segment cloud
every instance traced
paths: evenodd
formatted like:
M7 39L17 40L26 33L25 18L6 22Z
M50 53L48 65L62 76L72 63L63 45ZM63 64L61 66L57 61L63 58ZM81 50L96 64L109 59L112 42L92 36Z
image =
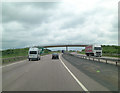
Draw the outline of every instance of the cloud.
M94 0L90 2L87 0L77 0L77 2L74 1L66 2L63 0L63 2L36 2L38 3L30 2L22 2L18 3L12 2L4 2L2 5L2 21L3 27L2 32L3 32L2 36L3 36L2 40L3 44L3 49L10 48L16 48L29 46L36 45L47 45L68 44L118 44L118 26L117 28L118 21L117 4L118 0L107 0L103 1L99 0Z

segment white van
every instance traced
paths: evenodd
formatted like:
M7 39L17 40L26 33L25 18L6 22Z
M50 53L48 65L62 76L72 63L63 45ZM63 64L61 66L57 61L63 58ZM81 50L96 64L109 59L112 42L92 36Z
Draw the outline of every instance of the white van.
M28 57L29 61L32 60L36 59L34 60L40 60L40 50L37 48L30 48L28 53Z

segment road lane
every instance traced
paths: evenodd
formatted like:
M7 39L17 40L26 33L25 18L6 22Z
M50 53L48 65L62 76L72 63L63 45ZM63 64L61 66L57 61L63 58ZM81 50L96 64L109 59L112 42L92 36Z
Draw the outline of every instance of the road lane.
M53 60L51 59L51 55L44 55L46 56L42 56L40 61L33 61L23 60L25 61L14 65L11 65L3 68L3 77L2 75L3 81L3 91L84 91L83 89L68 71L61 62L60 60ZM70 71L75 75L78 80L79 81L85 86L87 90L92 91L110 91L110 89L106 88L107 87L103 85L95 80L95 78L93 78L89 77L89 72L87 73L82 71L76 66L67 61L61 56L60 58ZM73 58L73 59L66 57L75 63L78 62L78 61ZM79 67L81 67L80 64L82 65L84 63L77 63ZM93 70L88 69L91 71ZM83 61L83 60L84 59L80 60ZM86 68L87 67L83 68L86 69ZM100 73L98 74L103 74L101 73ZM90 65L89 63L88 66ZM95 74L94 72L93 74Z
M61 62L63 65L71 75L82 88L84 91L88 91L88 90L77 78L70 70L65 64L62 60L61 58L61 54L60 57L59 57Z
M64 53L63 57L65 58L64 63L68 64L67 65L73 72L83 84L87 87L89 91L95 91L93 90L99 91L103 90L104 91L108 90L111 91L117 91L118 89L118 67L114 66L115 65L105 64L103 63L90 60L83 59L76 57L68 55L65 55ZM73 68L77 68L77 70L75 69ZM92 85L94 86L89 86Z
M16 65L11 65L10 67L4 68L3 69L3 77L2 75L3 81L3 91L83 91L83 90L77 83L69 73L64 67L60 61L61 60L53 60L51 59L51 55L45 55L47 56L43 56L40 61L30 61L23 62L24 64L18 66ZM10 68L9 69L9 70L6 69Z

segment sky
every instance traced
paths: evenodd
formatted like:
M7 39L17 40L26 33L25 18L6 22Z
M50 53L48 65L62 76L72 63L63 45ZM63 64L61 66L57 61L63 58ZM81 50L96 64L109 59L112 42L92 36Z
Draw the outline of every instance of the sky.
M2 2L2 28L1 26L2 32L2 49L15 48L21 48L40 45L38 46L53 45L76 44L91 44L114 45L118 45L118 1L120 0L69 0L69 2L65 1L67 0L62 0L62 2Z

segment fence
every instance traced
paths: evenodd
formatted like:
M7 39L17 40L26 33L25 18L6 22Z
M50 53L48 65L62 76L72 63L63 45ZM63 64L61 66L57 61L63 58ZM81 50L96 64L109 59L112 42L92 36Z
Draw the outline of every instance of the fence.
M28 58L28 56L17 56L19 57L14 57L6 58L2 58L2 64L6 64L18 61L23 60ZM42 54L40 55L42 56L47 55L49 53L44 53Z
M22 60L27 59L28 56L19 56L17 57L5 58L2 59L2 64L12 63L13 62Z

